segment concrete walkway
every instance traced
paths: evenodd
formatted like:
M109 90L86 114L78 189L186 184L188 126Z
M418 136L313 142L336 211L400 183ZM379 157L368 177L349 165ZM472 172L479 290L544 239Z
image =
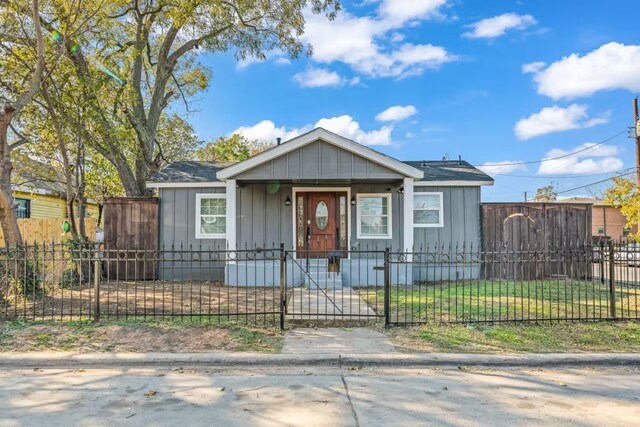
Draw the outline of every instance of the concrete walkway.
M350 288L345 288L336 290L315 288L309 289L301 288L297 288L288 294L287 313L287 320L350 320L357 321L376 320L376 314L359 295L358 293Z
M365 328L321 328L317 329L305 328L299 328L286 332L283 354L317 354L328 353L351 354L384 354L389 355L398 353L388 337L382 333Z

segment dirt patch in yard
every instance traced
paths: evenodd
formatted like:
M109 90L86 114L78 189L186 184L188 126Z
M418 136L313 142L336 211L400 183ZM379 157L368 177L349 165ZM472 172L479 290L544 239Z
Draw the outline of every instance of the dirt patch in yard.
M234 316L260 319L264 322L280 312L279 287L229 287L217 282L177 282L161 281L139 282L120 282L113 281L101 283L99 291L100 301L100 315L104 318L142 317L195 316L220 316L228 320ZM0 319L10 320L20 318L30 320L69 320L92 319L96 306L96 290L87 284L81 288L62 288L58 286L46 286L43 295L26 297L17 295L0 302Z
M94 323L81 321L62 323L22 323L16 322L0 323L0 352L17 351L41 351L45 350L83 352L199 352L222 351L243 351L271 353L280 351L282 344L282 334L278 329L262 328L239 325L223 325L165 322L144 323L140 322Z

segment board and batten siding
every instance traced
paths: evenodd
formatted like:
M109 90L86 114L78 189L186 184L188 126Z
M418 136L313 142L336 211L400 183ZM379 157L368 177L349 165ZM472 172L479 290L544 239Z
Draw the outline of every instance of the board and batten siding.
M293 250L293 216L294 202L292 196L292 185L280 185L276 188L262 184L241 186L237 191L237 243L239 249L270 248L279 247L280 243L284 243L287 250ZM291 197L291 206L285 206L286 197Z
M226 193L224 188L168 188L159 190L160 206L160 249L167 251L184 251L177 261L161 261L159 267L160 280L192 281L190 280L217 281L224 280L224 262L211 262L200 254L202 261L192 260L189 250L202 251L226 250L226 239L196 239L196 194Z
M226 246L226 239L196 239L196 194L225 194L225 188L168 188L159 190L161 223L160 230L160 240L166 249L170 249L172 245L177 249L181 247L186 249L190 247L210 250L217 249L224 250Z
M334 179L402 179L403 175L353 153L323 141L319 140L255 167L234 177L237 180L294 180L317 179L329 180Z
M414 227L414 247L416 251L425 250L433 251L437 248L448 250L450 244L454 251L457 244L461 249L464 243L468 251L473 246L474 250L479 249L481 238L480 205L481 187L433 187L415 186L414 193L428 192L443 193L443 227L420 228Z

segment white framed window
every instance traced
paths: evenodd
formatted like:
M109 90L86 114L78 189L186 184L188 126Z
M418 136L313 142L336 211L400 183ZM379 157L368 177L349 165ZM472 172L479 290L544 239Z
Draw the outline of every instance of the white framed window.
M433 227L444 227L443 202L443 193L421 193L414 193L413 206L413 221L414 227L420 227L424 228Z
M196 194L196 239L226 238L226 194Z
M378 194L357 194L357 237L360 239L392 239L392 201L391 194L387 193L382 193Z

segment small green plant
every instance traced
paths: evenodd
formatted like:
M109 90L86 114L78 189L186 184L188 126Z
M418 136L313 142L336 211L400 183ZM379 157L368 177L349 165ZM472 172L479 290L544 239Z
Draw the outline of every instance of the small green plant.
M0 304L4 300L16 295L23 296L27 298L37 297L41 297L43 294L42 282L38 268L37 263L30 261L19 260L12 263L0 263Z
M79 287L82 284L80 275L75 268L69 268L63 272L59 285L60 288L72 288L75 286Z

